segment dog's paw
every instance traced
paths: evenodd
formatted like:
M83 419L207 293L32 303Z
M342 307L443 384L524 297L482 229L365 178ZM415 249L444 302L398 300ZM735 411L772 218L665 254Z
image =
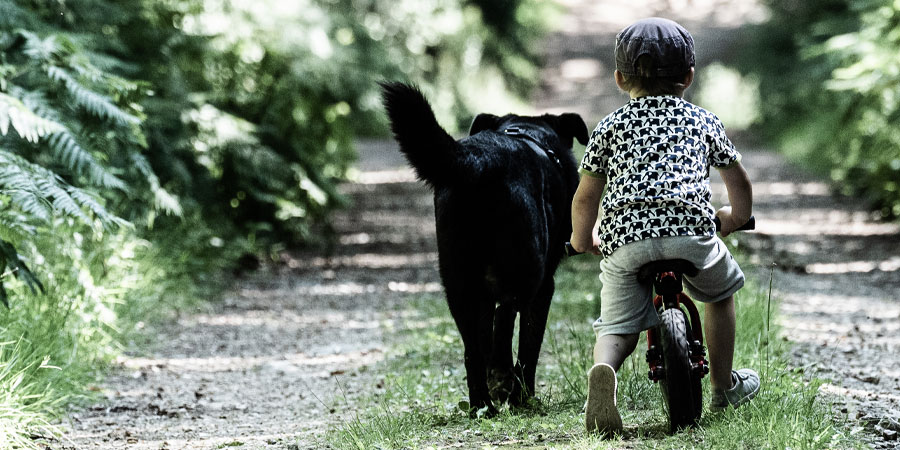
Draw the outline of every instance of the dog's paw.
M484 401L472 403L467 398L463 398L458 404L458 408L472 419L481 418L490 418L496 416L499 412L497 408L489 401L485 402Z
M526 412L543 413L545 410L545 406L541 400L535 396L515 395L510 398L509 404L513 412Z
M517 381L512 368L506 369L500 369L494 368L489 370L488 381L488 386L491 399L500 403L504 403L511 399L511 395L517 388Z

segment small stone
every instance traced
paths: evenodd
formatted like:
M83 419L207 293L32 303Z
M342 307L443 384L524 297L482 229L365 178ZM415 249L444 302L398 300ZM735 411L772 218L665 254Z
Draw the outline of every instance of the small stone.
M878 376L869 374L871 375L862 375L858 377L861 381L873 384L877 384L880 382L880 378Z

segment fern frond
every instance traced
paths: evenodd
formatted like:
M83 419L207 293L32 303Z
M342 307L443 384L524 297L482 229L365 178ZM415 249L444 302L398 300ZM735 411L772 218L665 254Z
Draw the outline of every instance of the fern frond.
M17 33L24 38L25 42L23 50L24 54L37 61L48 61L61 50L60 46L55 36L51 35L42 39L36 34L20 28Z
M89 211L98 218L105 228L110 229L114 227L131 227L132 225L127 221L112 214L105 209L94 196L85 191L79 189L68 185L67 190L68 195L79 205Z
M96 67L88 61L86 56L82 55L82 58L72 58L68 65L73 70L82 78L96 84L101 84L110 88L115 92L122 93L139 89L139 83L103 71Z
M73 135L65 126L50 118L42 117L48 115L54 117L58 114L48 114L49 106L39 101L35 104L36 96L29 96L31 105L27 105L17 98L0 92L0 133L7 134L10 123L20 136L33 143L44 137L49 137L47 143L53 152L56 159L73 172L86 176L91 184L104 188L127 190L126 183L111 173L88 151L81 146Z
M13 205L29 216L44 222L49 222L52 215L50 202L45 200L43 196L37 194L40 190L36 183L34 174L30 171L23 169L21 162L30 163L6 152L0 152L0 193L9 197Z
M161 186L158 178L152 168L148 160L142 155L138 153L133 153L130 155L134 167L147 179L154 197L154 206L159 209L164 211L169 214L181 216L183 211L180 202L177 197L170 193Z
M39 190L33 194L43 196L43 198L50 201L54 211L61 212L67 216L75 218L85 224L91 225L91 219L81 208L79 204L73 199L57 177L52 177L40 178L34 181Z
M106 210L94 197L82 190L67 184L57 175L48 169L31 163L16 155L0 150L0 193L9 197L12 204L27 215L48 223L52 220L53 213L57 212L76 219L89 226L93 225L91 218L85 211L97 218L104 227L120 226L127 223Z
M50 134L47 142L58 161L62 162L69 169L77 173L86 175L91 184L99 187L127 191L128 187L125 182L108 171L90 152L83 148L68 130L64 129Z
M71 97L74 99L75 103L83 108L92 115L102 119L107 119L121 126L129 126L136 125L141 123L141 119L123 110L112 102L109 98L91 90L81 84L64 69L58 66L50 65L47 69L47 73L50 78L62 84Z
M30 142L35 143L42 137L54 132L63 131L64 127L58 123L41 117L33 112L20 100L4 93L0 92L0 134L6 135L11 124L20 137Z

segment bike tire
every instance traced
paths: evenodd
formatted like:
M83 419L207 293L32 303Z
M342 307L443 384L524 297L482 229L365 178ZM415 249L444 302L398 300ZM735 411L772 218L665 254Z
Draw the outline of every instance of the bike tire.
M691 385L692 389L691 392L693 400L694 412L694 424L701 418L703 402L702 397L702 378L704 374L697 370L693 370L692 366L691 375ZM686 335L689 342L693 340L692 326L693 324L688 320L686 323Z
M690 347L687 332L687 324L685 314L679 309L674 308L664 310L661 316L660 333L665 371L665 376L660 382L662 392L669 416L670 428L673 432L684 427L694 425L699 417L702 406L701 389L699 385L699 378L692 373L690 357Z

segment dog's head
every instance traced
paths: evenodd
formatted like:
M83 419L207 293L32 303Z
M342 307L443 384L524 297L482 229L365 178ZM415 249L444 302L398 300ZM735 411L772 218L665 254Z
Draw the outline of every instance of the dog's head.
M588 144L588 131L585 123L579 114L571 113L566 113L559 115L547 114L540 116L521 116L509 114L501 117L492 114L482 113L475 117L469 131L470 136L485 130L501 131L506 128L516 126L541 129L553 132L565 148L572 148L574 138L583 145Z

